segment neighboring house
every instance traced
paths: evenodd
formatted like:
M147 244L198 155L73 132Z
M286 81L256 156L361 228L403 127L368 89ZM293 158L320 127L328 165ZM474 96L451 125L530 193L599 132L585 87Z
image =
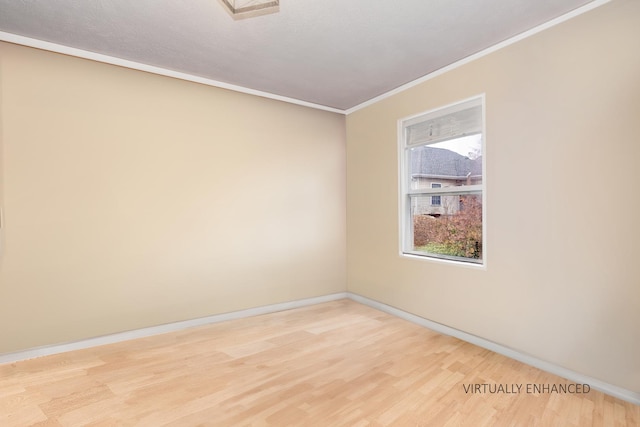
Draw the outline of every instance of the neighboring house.
M411 189L436 188L441 188L465 185L482 184L482 156L473 159L461 155L451 150L426 146L421 146L411 150ZM415 215L428 215L437 216L454 214L461 209L461 197L457 195L435 195L431 196L414 197L412 201L412 210Z

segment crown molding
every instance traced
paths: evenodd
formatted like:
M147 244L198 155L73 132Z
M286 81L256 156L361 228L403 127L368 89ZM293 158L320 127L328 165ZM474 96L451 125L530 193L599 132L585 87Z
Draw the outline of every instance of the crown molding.
M453 63L355 106L345 110L326 106L266 92L201 77L190 74L128 60L62 45L6 32L0 32L0 40L11 43L53 52L155 74L183 80L242 93L335 113L348 115L441 75L490 54L589 11L610 2L612 0L595 0L581 7L481 51Z
M0 41L2 41L52 52L122 67L192 82L242 93L302 106L336 113L345 114L344 110L338 109L270 93L197 76L160 67L145 64L120 58L75 48L45 41L5 32L0 32Z
M405 91L411 88L455 69L520 41L580 15L610 2L612 0L596 0L590 3L544 23L483 50L430 73L424 76L412 81L355 106L345 110L344 113L348 115L397 94Z

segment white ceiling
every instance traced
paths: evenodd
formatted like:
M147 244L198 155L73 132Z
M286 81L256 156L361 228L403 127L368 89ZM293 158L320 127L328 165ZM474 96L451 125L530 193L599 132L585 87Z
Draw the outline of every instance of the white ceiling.
M282 0L278 13L234 21L217 0L0 0L0 31L141 63L341 110L346 110L587 4L592 0Z

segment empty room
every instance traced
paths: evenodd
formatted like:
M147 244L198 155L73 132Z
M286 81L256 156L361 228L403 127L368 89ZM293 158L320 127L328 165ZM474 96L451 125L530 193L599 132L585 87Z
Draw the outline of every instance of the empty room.
M0 426L640 426L640 1L634 0L349 0L41 1L0 0Z

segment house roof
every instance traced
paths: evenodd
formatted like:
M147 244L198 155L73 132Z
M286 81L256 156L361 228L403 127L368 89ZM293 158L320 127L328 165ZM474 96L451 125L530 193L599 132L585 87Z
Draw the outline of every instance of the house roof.
M482 156L473 159L469 158L450 150L426 146L411 149L411 173L412 177L433 177L453 179L466 179L469 174L472 176L482 176Z

